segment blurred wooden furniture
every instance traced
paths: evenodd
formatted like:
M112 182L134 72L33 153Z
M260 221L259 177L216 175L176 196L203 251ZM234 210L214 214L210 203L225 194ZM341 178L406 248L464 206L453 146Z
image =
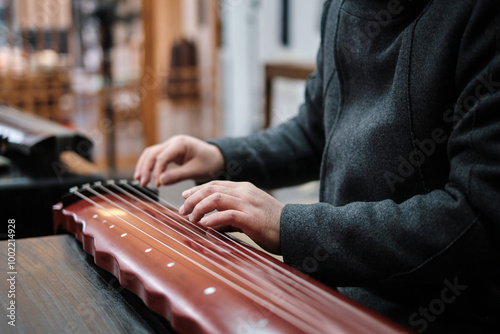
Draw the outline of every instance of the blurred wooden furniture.
M170 61L170 66L166 86L166 97L176 103L200 104L200 86L199 82L200 78L197 57L197 49L195 44L191 41L182 38L182 39L176 41L172 47Z
M272 88L273 80L279 77L291 79L306 80L316 68L315 65L287 63L269 63L265 65L265 112L264 127L267 128L271 125L272 113L272 98L273 100Z
M68 125L72 124L71 103L71 79L69 74L71 58L69 51L70 38L69 33L72 26L72 20L71 1L49 1L17 0L3 3L0 7L2 25L6 30L5 44L1 47L0 76L0 103L36 114L59 123Z
M222 117L220 111L218 76L219 76L219 60L218 53L220 41L220 5L219 0L201 0L197 2L186 2L179 0L142 0L144 32L144 61L141 85L143 93L142 104L143 125L145 137L145 145L149 146L157 143L160 137L158 133L158 113L161 106L173 106L175 102L170 100L161 93L165 91L165 84L168 80L172 45L186 35L186 17L190 15L194 16L195 27L191 26L191 37L195 37L199 55L200 97L200 102L198 122L211 128L210 137L218 137L220 130L220 122ZM196 3L198 7L194 9L184 13L187 7ZM201 109L210 111L206 116ZM196 15L203 16L203 19L196 19Z
M62 99L70 96L71 90L69 73L67 69L56 69L48 71L30 71L19 74L13 73L0 73L0 104L5 104L9 106L16 107L62 124L68 124L71 120L71 115L67 115L67 111L63 106L64 101Z

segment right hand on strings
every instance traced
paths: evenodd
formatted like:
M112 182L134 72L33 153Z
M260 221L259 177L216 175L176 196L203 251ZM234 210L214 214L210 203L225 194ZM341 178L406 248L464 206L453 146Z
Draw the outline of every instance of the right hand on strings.
M201 224L206 227L221 231L240 231L246 234L261 247L270 252L277 254L281 254L280 237L280 219L284 205L267 193L248 182L214 181L191 188L182 193L185 202L179 210L180 215L188 215L192 222Z
M188 179L192 179L197 182L203 182L211 180L215 174L224 169L224 159L219 149L215 146L193 137L183 135L175 136L160 144L154 145L145 149L141 155L135 168L134 179L140 181L141 186L146 186L152 178L156 187L171 184ZM167 166L173 162L177 165L167 169Z

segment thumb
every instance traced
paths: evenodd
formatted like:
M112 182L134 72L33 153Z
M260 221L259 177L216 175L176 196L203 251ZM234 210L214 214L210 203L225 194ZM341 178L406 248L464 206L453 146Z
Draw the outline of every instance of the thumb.
M185 180L190 179L194 179L200 176L200 168L199 164L191 160L186 163L182 165L176 165L163 172L160 176L160 185L168 185L176 183Z
M171 163L177 163L184 158L187 150L184 145L173 145L169 142L167 142L162 151L157 155L155 160L153 173L152 173L157 187L158 186L165 183L162 182L162 176L165 172L167 170L167 166Z

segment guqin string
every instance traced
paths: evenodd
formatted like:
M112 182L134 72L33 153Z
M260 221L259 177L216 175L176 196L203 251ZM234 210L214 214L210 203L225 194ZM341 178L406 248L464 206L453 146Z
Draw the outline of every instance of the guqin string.
M293 294L302 296L307 299L313 299L312 302L319 303L326 307L331 306L332 296L327 294L315 286L304 280L300 280L298 276L294 275L261 256L256 254L260 261L258 261L247 253L249 251L234 240L225 234L210 228L210 231L217 234L230 243L230 245L225 244L235 252L254 264L264 271L276 270L279 274L276 273L273 277L282 281L285 287L292 286L287 291ZM205 234L205 231L199 226L186 219L174 211L163 205L163 208L196 229ZM156 208L143 201L144 204L164 217L170 220L190 233L196 233L191 229L189 229L185 226L180 224ZM149 201L153 201L151 198L146 196L130 186L127 182L122 180L120 185L132 191L138 195ZM129 192L118 186L113 182L108 184L118 191L134 199L138 199L138 197L133 195ZM214 247L222 248L222 246L207 239ZM232 264L227 258L221 257L224 262ZM167 205L178 209L171 204L165 201ZM236 259L234 254L229 253L229 256ZM154 195L151 191L149 195ZM263 263L267 263L266 267ZM157 218L151 217L152 218L158 220ZM200 244L201 247L206 247Z
M97 203L76 189L72 189L72 193L95 206L100 208L122 221L129 226L148 237L152 240L180 256L194 265L223 282L254 301L260 305L267 305L272 312L277 315L306 332L318 331L320 330L315 319L302 320L288 310L294 309L295 314L301 314L304 310L305 305L300 305L301 307L294 305L293 300L287 300L290 304L286 305L288 309L284 309L278 302L273 305L269 305L269 301L244 288L232 281L208 268L202 264L194 260L139 228L125 219L117 215L110 210ZM101 194L92 189L89 185L84 185L82 188L109 203L120 209L161 233L168 238L186 249L188 247L174 238L153 226L120 205L110 200ZM241 282L265 296L272 292L263 289L257 285L227 269L211 259L202 254L199 254L202 258L225 272L236 280ZM97 186L103 186L97 183Z
M55 229L63 228L75 234L76 238L81 241L85 250L94 255L95 263L118 277L124 286L141 297L148 307L166 317L175 329L181 332L234 332L243 331L320 333L327 332L352 333L401 333L406 331L391 323L320 283L294 271L286 265L238 241L230 235L193 223L178 213L178 208L158 196L149 189L141 187L135 182L120 180L72 188L68 197L54 207L54 219ZM180 267L169 273L167 268L172 268L177 262ZM144 253L154 255L144 261ZM217 298L209 297L217 292Z
M273 290L264 290L259 285L265 286L269 289L274 288L268 281L263 279L252 270L247 270L244 266L237 267L227 258L219 254L186 235L175 230L166 224L165 227L169 229L185 238L190 240L204 250L213 255L223 262L228 266L233 267L237 271L241 271L245 274L254 278L259 284L258 286L236 274L236 272L228 269L223 265L222 265L217 262L207 258L210 262L242 282L251 286L255 289L259 290L263 293L268 293ZM159 222L162 223L159 219L149 214L137 206L105 188L101 184L96 185L104 191L118 199L127 203L142 213ZM300 296L307 299L309 296L298 290L287 288L287 284L282 286L288 289L285 290L291 295ZM305 307L312 311L311 306L302 304L297 305L294 299L296 311L303 311ZM180 224L168 216L164 216L175 224L184 228L188 231L193 232ZM146 221L136 216L138 218L147 225L152 227L156 230L168 237L164 232L157 229L152 226ZM110 186L129 196L131 195L123 191L112 182ZM276 274L272 276L279 279L283 279L284 278L280 275ZM211 244L221 249L221 246L214 243ZM127 210L128 213L134 216L134 214ZM228 256L233 256L230 252ZM314 304L311 299L310 303ZM290 302L288 306L290 307Z

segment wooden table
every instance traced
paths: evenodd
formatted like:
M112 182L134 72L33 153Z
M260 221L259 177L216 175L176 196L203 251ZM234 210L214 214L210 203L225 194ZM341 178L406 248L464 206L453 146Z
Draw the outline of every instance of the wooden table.
M121 287L116 278L95 265L92 256L83 251L82 246L73 236L67 235L16 240L16 264L15 299L8 297L10 287L8 271L8 241L0 241L0 266L3 271L0 287L0 301L2 315L0 319L0 333L7 333L174 333L164 318L149 310L138 297ZM15 327L8 325L7 310L10 300L15 300L16 312Z

